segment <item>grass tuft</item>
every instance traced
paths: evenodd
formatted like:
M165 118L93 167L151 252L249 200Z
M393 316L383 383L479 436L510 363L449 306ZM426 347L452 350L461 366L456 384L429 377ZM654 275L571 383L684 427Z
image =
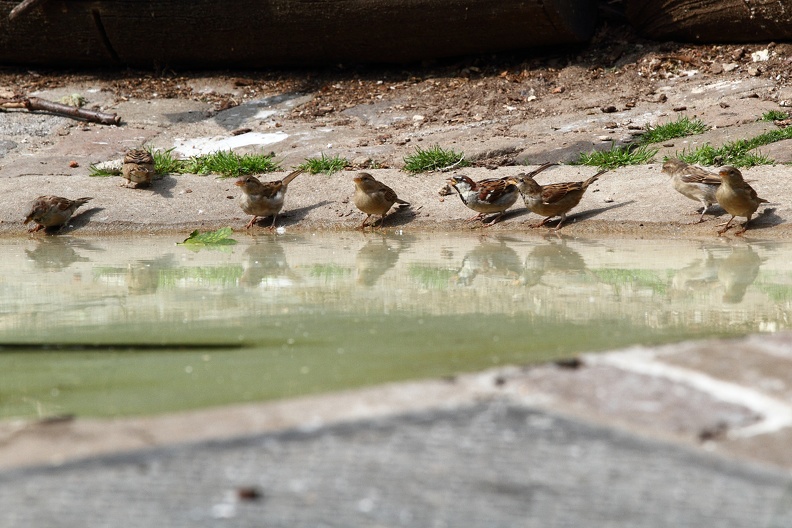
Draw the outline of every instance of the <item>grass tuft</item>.
M575 164L582 165L596 166L602 169L613 169L624 166L632 165L636 165L649 162L659 150L653 149L645 145L631 145L617 146L613 144L610 150L602 151L594 151L587 153L581 153L579 158Z
M639 144L646 144L657 143L676 138L705 133L709 128L704 122L696 118L692 120L685 116L680 116L676 121L667 123L653 127L647 125L645 133L639 138Z
M120 165L117 169L106 166L100 167L94 163L89 166L89 177L104 177L117 176L121 174L121 170Z
M183 160L175 159L172 154L174 148L163 150L156 150L151 147L146 148L152 155L154 160L155 172L157 174L183 173L185 164Z
M404 157L404 170L413 174L438 170L466 167L470 165L465 159L464 154L442 148L438 145L434 145L428 149L423 149L416 147L415 152L411 155Z
M323 152L319 158L307 158L305 163L301 164L298 168L313 174L324 173L328 175L338 172L342 170L351 164L349 160L338 155L331 157L326 156Z
M743 139L727 143L717 149L709 145L705 145L689 152L683 151L679 158L689 163L698 163L704 165L732 165L736 167L750 167L756 165L771 164L775 161L760 153L751 151L767 144L792 138L792 128L785 128L770 131L749 139Z
M266 173L280 170L279 164L273 160L274 154L248 154L240 155L230 151L219 151L209 154L190 158L185 162L183 172L202 175L217 174L223 177L238 177L244 175Z
M760 165L772 164L773 160L760 153L748 152L744 145L740 144L740 141L730 143L718 148L707 145L702 146L689 152L684 151L676 157L688 163L709 166L714 166L731 165L739 168Z
M789 114L787 112L779 110L772 110L765 112L762 116L760 120L763 121L768 121L770 122L780 120L784 120L789 118Z

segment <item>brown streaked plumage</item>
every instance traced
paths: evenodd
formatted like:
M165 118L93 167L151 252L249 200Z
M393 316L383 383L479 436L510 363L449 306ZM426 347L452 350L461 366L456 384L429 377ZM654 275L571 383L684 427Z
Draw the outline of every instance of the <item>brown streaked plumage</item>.
M672 184L675 190L692 200L700 202L703 207L698 223L703 222L705 213L712 204L717 203L716 192L721 183L719 176L702 168L691 165L679 159L670 159L663 163L662 172L670 175Z
M380 220L379 226L381 229L384 223L384 219L391 207L396 203L401 207L405 207L411 204L398 198L397 194L390 187L375 179L370 173L360 172L353 179L355 186L355 192L353 197L353 201L356 207L367 215L363 222L357 227L362 230L372 215L380 215Z
M761 203L767 203L765 199L759 198L756 192L749 184L744 181L742 174L737 168L730 166L723 166L718 174L722 182L716 193L716 197L718 204L732 216L718 232L719 236L729 229L731 223L736 216L746 217L746 221L741 229L734 234L738 236L742 235L747 229L748 224Z
M277 216L283 207L287 188L291 181L303 172L301 168L292 172L282 179L268 182L262 182L256 177L251 175L240 178L234 184L243 190L239 200L240 208L247 214L252 215L251 219L244 228L248 229L253 226L258 217L263 217L273 216L272 223L269 228L271 230L275 228Z
M464 175L455 175L447 180L447 184L457 191L463 204L479 214L468 219L468 221L479 219L483 220L485 214L497 213L490 221L483 224L487 226L491 226L498 222L506 211L516 202L519 196L519 190L511 177L485 179L475 182L470 178ZM530 174L535 175L553 165L555 163L545 163Z
M569 182L540 185L533 179L533 174L525 175L520 175L513 180L522 194L525 205L528 209L541 216L545 216L544 220L535 227L540 227L556 216L560 216L560 220L555 229L558 230L566 219L566 214L580 202L588 187L607 171L603 170L583 182Z
M123 186L128 186L133 183L136 187L149 185L155 173L153 155L145 149L134 149L128 151L125 155L122 167L122 175L127 181Z
M65 225L77 209L93 198L87 197L72 200L58 196L48 195L40 196L33 201L31 208L24 221L23 224L27 224L32 221L38 225L30 232L36 232L43 228Z

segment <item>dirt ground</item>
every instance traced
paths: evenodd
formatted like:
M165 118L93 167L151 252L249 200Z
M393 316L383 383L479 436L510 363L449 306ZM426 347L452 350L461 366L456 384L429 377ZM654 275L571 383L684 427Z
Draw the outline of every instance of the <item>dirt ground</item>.
M339 155L351 161L347 170L329 177L301 177L294 181L284 210L284 225L292 229L348 229L360 222L360 216L350 201L352 172L365 167L414 205L410 212L392 221L391 226L428 230L464 228L469 213L454 196L442 198L436 194L450 173L436 172L412 176L402 171L404 157L435 144L461 152L475 166L464 171L474 179L515 174L547 161L563 164L543 174L540 183L585 179L595 168L570 165L581 153L628 143L648 127L685 115L700 118L712 128L704 134L660 144L654 164L619 168L597 183L577 209L581 215L571 221L566 232L620 236L711 236L713 222L689 226L696 204L673 192L659 169L662 159L706 142L715 146L776 128L774 123L757 121L764 112L792 105L788 67L792 57L792 44L700 45L651 42L636 37L627 27L605 25L588 46L541 50L390 68L339 66L320 71L176 72L105 71L92 72L0 70L0 98L34 95L53 100L77 92L88 100L87 108L118 113L123 122L119 127L80 122L68 118L17 111L5 112L0 124L0 190L8 198L0 206L0 233L23 235L19 222L31 200L40 194L94 196L92 213L75 216L73 227L84 234L184 231L228 225L243 227L245 220L234 199L238 190L228 181L188 175L166 175L145 192L118 191L118 183L88 176L89 165L119 159L125 150L146 144L187 157L187 146L200 139L241 141L238 152L273 152L285 171L319 155ZM764 166L747 170L761 196L782 196L790 192L787 166ZM792 208L781 202L755 221L763 237L786 238L791 234L784 220ZM788 140L763 147L762 152L781 163L792 162ZM503 222L499 229L521 229L534 222L519 205L513 214L520 222ZM278 137L264 147L243 139L253 136Z
M86 82L98 83L116 104L133 99L182 99L210 103L213 112L226 110L251 99L291 92L313 93L312 99L294 108L284 119L316 125L351 126L353 122L343 111L360 105L377 104L382 117L400 115L405 109L424 119L390 124L388 133L372 135L371 141L388 142L398 130L442 124L468 124L497 119L492 135L527 120L582 111L623 110L642 102L658 102L663 96L657 91L664 81L695 70L698 82L727 82L756 76L772 81L772 89L755 97L780 103L779 94L791 85L789 64L792 59L792 44L698 45L642 40L625 27L603 27L587 47L531 50L520 54L472 58L385 69L374 67L339 67L318 71L212 72L157 72L123 71L81 73L71 72L0 70L0 86L18 96ZM477 161L485 166L510 164L515 161L506 157ZM207 76L225 89L206 90L197 85ZM768 60L754 63L753 53L769 50Z

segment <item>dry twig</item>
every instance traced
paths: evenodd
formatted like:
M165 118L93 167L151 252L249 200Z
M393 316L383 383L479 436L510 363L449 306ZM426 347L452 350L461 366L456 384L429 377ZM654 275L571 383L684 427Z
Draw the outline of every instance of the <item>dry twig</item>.
M39 110L74 118L110 125L120 125L121 118L114 113L112 114L70 106L36 97L23 98L25 99L0 101L0 108L10 109L19 108L23 108L29 111L34 111Z

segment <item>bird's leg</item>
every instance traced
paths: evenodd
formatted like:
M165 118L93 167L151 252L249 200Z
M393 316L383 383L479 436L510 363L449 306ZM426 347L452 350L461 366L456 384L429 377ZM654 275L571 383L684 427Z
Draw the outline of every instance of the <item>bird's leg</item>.
M367 214L366 218L363 221L356 229L363 229L366 225L366 223L371 216L371 214Z
M748 215L746 222L743 224L742 229L736 232L735 231L735 236L740 236L747 231L748 223L749 223L752 215Z
M255 222L258 216L254 215L244 228L247 229L248 229L252 227Z
M735 217L735 215L732 215L730 219L726 222L724 228L718 231L718 234L719 236L723 234L729 228L730 224ZM724 224L717 224L720 225L724 225Z
M484 223L484 227L489 227L500 221L504 213L505 212L500 212L490 221L486 223Z
M562 214L558 224L557 225L554 229L556 231L558 231L561 227L563 223L566 219L566 213Z
M478 214L465 220L466 222L470 222L475 220L479 220L483 218L484 214L485 213L478 213Z
M534 227L541 227L545 225L553 216L549 216L545 218L539 223Z
M382 229L384 224L384 220L387 215L387 213L381 215L380 220L378 226L380 230Z
M277 213L273 215L273 219L272 223L269 228L270 231L274 230L275 228L276 221L277 217Z
M704 216L706 213L708 209L708 204L704 203L703 202L703 207L700 218L699 219L697 223L702 223L704 220Z

